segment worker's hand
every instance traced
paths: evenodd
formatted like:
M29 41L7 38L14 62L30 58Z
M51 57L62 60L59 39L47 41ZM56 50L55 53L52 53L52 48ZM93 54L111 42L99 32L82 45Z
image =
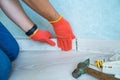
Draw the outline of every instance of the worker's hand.
M39 42L47 43L52 46L55 46L55 42L54 42L51 40L49 39L53 37L52 36L50 32L49 31L45 31L43 30L37 29L33 34L29 36L30 38L36 41L41 41Z
M75 37L73 33L70 25L68 21L66 20L61 16L60 17L58 20L54 21L50 21L50 22L53 26L57 39L57 43L58 47L59 47L63 50L67 51L71 49L72 49L72 39L76 38Z

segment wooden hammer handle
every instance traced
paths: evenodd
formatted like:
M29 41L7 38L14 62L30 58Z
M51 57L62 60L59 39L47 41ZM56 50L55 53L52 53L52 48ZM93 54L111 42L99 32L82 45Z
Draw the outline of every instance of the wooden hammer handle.
M91 68L90 69L89 67L85 69L85 72L88 73L88 74L93 76L101 80L120 80L112 76L106 74L102 72L100 72Z

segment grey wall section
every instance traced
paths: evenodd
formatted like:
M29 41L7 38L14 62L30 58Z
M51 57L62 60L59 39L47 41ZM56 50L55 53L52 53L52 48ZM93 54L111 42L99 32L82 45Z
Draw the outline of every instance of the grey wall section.
M50 0L51 3L59 13L61 13L70 23L72 27L73 31L75 34L77 38L86 39L102 39L119 40L120 38L120 0ZM21 3L25 11L32 20L38 25L40 29L48 30L55 36L54 32L51 25L43 18L36 13L27 6L20 0ZM2 11L0 11L0 21L2 21L5 26L6 24L6 26L15 37L26 37L23 31L22 31L11 21L6 17Z

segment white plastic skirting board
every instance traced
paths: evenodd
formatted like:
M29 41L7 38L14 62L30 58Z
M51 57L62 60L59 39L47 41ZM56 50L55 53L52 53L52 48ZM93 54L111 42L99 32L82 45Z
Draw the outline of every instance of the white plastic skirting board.
M106 52L117 53L115 52L119 53L120 51L120 40L99 40L95 39L97 40L93 39L74 39L72 43L73 44L72 49L72 50L79 51L85 51L89 52L87 51L92 52L90 51L95 52ZM34 51L39 50L58 50L59 52L60 48L57 47L57 43L56 46L53 47L47 44L38 42L37 41L33 41L27 38L17 38L17 42L19 43L20 49L22 51L32 51L36 50ZM52 40L56 42L56 39L52 39Z
M46 50L58 50L59 52L60 48L57 47L57 44L56 39L52 39L56 44L56 46L51 46L45 43L37 42L39 41L34 41L30 39L26 38L17 38L17 41L20 47L20 50L23 51L33 51ZM76 50L76 40L73 40L73 45L72 50Z

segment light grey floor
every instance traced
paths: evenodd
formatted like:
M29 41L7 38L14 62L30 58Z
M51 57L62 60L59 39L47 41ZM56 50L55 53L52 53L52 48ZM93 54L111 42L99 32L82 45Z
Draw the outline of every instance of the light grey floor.
M71 74L74 69L75 69L77 64L89 58L90 58L91 62L90 62L92 65L96 58L97 59L105 59L103 58L110 56L108 54L87 52L73 51L63 52L65 51L21 51L17 59L13 64L13 70L11 74L11 76L9 80L76 80L76 79L73 78ZM98 80L86 74L83 75L77 79L78 80ZM97 68L91 65L93 68L97 69Z

